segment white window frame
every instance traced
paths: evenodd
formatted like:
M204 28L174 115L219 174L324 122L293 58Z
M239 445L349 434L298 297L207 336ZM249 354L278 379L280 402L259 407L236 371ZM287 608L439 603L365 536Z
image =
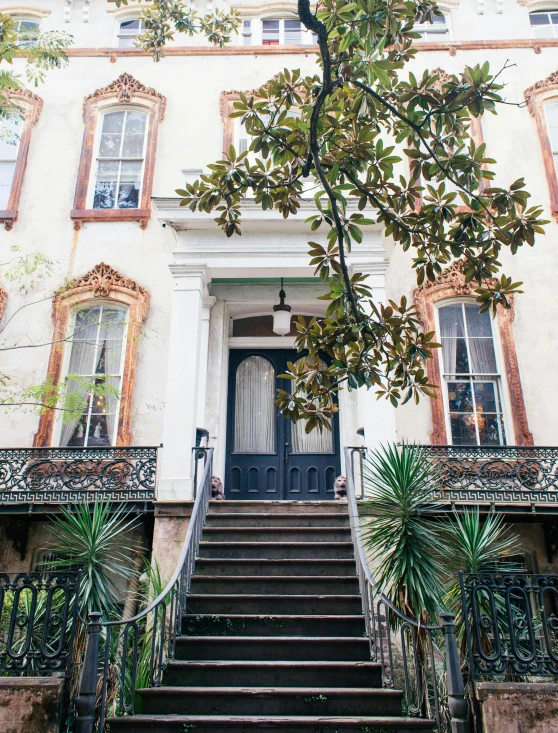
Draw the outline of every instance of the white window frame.
M141 208L141 204L145 180L145 168L147 148L147 144L150 128L150 118L151 110L140 105L109 105L99 109L97 114L93 153L94 160L91 169L87 199L87 208L92 210L105 211L135 211ZM99 150L103 124L103 119L105 115L120 111L130 111L141 112L146 115L146 122L142 154L142 166L140 178L140 188L138 194L138 206L135 208L121 208L117 206L110 209L94 209L94 199L99 163L103 161L117 160L118 161L137 161L141 158L129 158L115 157L113 158L99 157ZM117 181L116 194L118 193L118 185L120 181L120 176ZM117 195L114 200L117 201Z
M130 312L130 306L117 300L105 299L95 299L90 301L80 302L71 309L69 322L70 326L69 334L73 333L77 315L80 311L98 307L119 308L125 311L125 318L123 328L121 359L119 368L120 386L119 390L122 397L122 389L124 378L124 372L128 341L128 335ZM73 343L69 342L64 350L62 369L62 381L66 380L68 374ZM60 446L64 424L63 415L59 413L52 436L56 436L56 446ZM111 438L110 446L115 446L118 434L120 419L121 398L117 401L116 413L117 417L115 421L114 434ZM87 436L91 417L91 411L89 407L85 433ZM98 351L98 330L95 356L96 358ZM82 375L94 377L96 375ZM95 357L92 364L96 363ZM84 445L84 450L89 446Z
M502 347L497 319L491 317L492 336L497 370L497 375L481 374L456 375L455 381L464 381L468 378L471 379L475 376L485 377L496 382L501 406L501 410L504 433L504 441L499 445L513 445L515 441L509 396L509 390L506 377ZM453 444L451 428L448 392L443 359L443 348L439 348L437 356L439 365L440 381L440 387L442 394L447 441L449 445ZM463 304L468 305L478 305L474 299L463 297L453 297L438 301L434 305L436 334L441 344L441 331L439 315L440 309L446 306ZM478 442L470 447L491 447ZM475 431L478 439L478 430L476 426Z
M24 111L18 108L14 108L13 115L19 118L19 129L16 133L18 138L14 145L10 145L10 148L13 148L15 155L13 158L6 158L0 157L0 164L5 163L13 163L14 167L14 171L12 177L5 207L0 206L0 210L8 210L13 187L13 181L16 174L21 142L21 137L25 122L25 115ZM5 120L0 120L0 130L4 124L5 126Z
M126 38L135 39L139 33L143 33L145 29L139 29L138 34L132 36L127 34L121 35L121 26L123 23L135 20L143 21L142 15L137 13L122 16L122 14L116 18L113 46L120 49L133 48L135 46L120 46L120 38Z
M558 5L557 7L546 9L534 9L529 12L529 26L531 31L532 37L536 39L553 38L558 38L558 24L549 24L549 26L538 26L539 27L547 27L553 29L553 34L548 36L539 36L535 35L535 30L537 26L532 26L530 20L531 16L536 15L549 14L553 13L558 14Z
M453 36L451 20L451 14L449 10L441 7L439 8L443 13L445 21L445 25L425 22L427 23L416 24L413 29L414 32L431 34L430 35L434 37L427 38L415 39L413 43L424 43L447 42L453 39Z

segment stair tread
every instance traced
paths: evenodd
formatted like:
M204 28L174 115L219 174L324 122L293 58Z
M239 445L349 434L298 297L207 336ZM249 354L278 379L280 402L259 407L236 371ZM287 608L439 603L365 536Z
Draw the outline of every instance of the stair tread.
M183 722L204 723L222 723L226 722L235 723L265 724L274 723L296 723L313 724L328 723L344 725L377 725L397 727L403 725L432 730L435 721L415 718L389 716L357 717L321 716L269 716L247 715L166 715L140 715L108 719L109 724L118 723L120 727L124 724L134 725L134 721L161 723Z
M317 637L295 636L238 636L232 635L230 636L181 636L177 637L177 641L186 641L190 642L194 640L197 642L227 641L232 642L268 642L272 641L279 642L324 642L331 643L340 642L347 643L347 641L351 642L368 643L368 639L364 637Z
M325 694L331 697L341 697L349 695L355 695L369 697L380 697L384 696L399 697L403 695L403 691L387 688L342 688L320 687L253 687L249 686L233 687L229 686L219 687L194 686L190 687L173 685L140 689L136 693L143 695L155 695L161 691L178 696L187 695L193 696L200 695L219 695L228 694L232 696L245 695L267 695L272 694L284 696L308 694L308 695Z
M259 619L270 619L276 618L282 621L290 619L295 619L299 621L301 618L305 618L319 620L328 620L337 622L344 619L356 620L355 619L364 620L363 614L348 614L342 615L320 614L290 615L284 614L239 614L234 616L236 618ZM230 613L214 614L183 613L183 618L195 618L199 617L206 618L230 618Z
M277 542L253 542L242 540L234 543L234 547L245 546L250 546L262 548L269 547L277 548ZM292 546L300 548L307 547L316 548L324 546L324 542L306 542L282 541L280 546ZM215 547L220 546L232 547L230 542L225 542L213 541L209 543L202 540L200 544L200 548L207 546ZM349 546L353 547L353 541L332 541L325 546L329 547ZM208 528L214 531L221 531L221 529L213 528ZM275 531L281 528L267 528ZM258 529L260 528L248 527L248 529ZM223 528L226 529L232 529L236 530L238 528ZM333 529L327 527L324 529ZM209 529L205 528L204 532ZM309 528L301 528L304 529L311 529Z
M353 558L326 558L322 559L318 558L311 559L283 558L271 558L265 560L266 564L293 563L302 563L306 564L319 563L329 563L338 564L347 563L356 564ZM259 566L263 560L260 558L218 558L199 556L196 562L213 563L217 564L222 563L252 563ZM259 545L264 543L257 543Z
M314 599L318 598L325 599L339 599L352 598L350 599L361 598L360 593L348 594L285 594L281 593L277 594L235 594L229 593L225 594L211 593L188 593L188 599L206 599L209 597L227 599L233 598L238 599L250 599L296 598Z
M260 581L268 579L281 582L286 581L295 581L302 580L306 581L317 580L328 582L338 580L349 581L354 582L358 576L344 576L302 575L286 576L246 575L205 575L200 573L196 573L192 576L192 580L208 580L217 581L224 580L228 582L232 580L237 581Z
M173 660L168 661L168 666L183 666L187 667L198 666L204 666L221 667L225 666L260 667L266 667L273 668L279 666L283 666L299 668L313 668L342 667L346 668L355 666L373 669L381 668L380 662L364 661L301 661L281 660L277 661L253 660L186 660Z

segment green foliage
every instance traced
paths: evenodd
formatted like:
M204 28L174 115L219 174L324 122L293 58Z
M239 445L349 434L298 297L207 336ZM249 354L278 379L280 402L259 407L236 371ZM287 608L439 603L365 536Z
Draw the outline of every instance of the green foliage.
M434 523L423 511L425 504L432 503L432 495L436 482L424 453L417 445L386 445L371 453L365 464L365 501L362 506L362 514L375 516L362 528L363 539L373 565L377 560L376 575L379 586L393 603L405 614L417 620L435 616L443 595L442 579L443 567L434 551L439 541Z
M10 247L10 251L17 254L8 261L0 264L0 266L6 267L4 274L5 279L10 282L18 283L20 290L26 293L36 288L38 280L46 279L52 272L54 264L52 259L38 251L23 254L21 248L17 244Z
M43 33L30 30L18 30L16 23L9 15L0 14L0 64L4 62L11 65L15 58L22 58L26 60L25 73L26 81L36 86L44 80L46 72L50 70L63 67L67 62L67 56L65 51L73 42L72 36L63 32L51 31ZM11 112L12 107L5 93L7 90L21 88L20 76L13 71L2 69L0 73L0 120Z
M104 620L118 618L119 612L117 605L119 596L118 583L127 583L137 571L130 562L138 548L131 535L138 525L136 520L124 506L114 508L106 502L96 502L91 510L88 504L81 504L74 507L60 506L61 515L52 517L48 527L53 538L48 547L62 557L51 564L57 569L82 569L82 578L80 592L80 615L85 619L91 611L101 612Z
M230 41L232 35L240 25L241 21L239 12L234 9L227 11L217 9L200 17L191 3L187 4L181 0L153 0L149 8L143 8L142 15L146 30L138 38L138 45L151 52L156 62L164 57L164 47L166 43L174 38L174 33L182 33L192 36L198 33L203 33L211 43L222 48ZM118 7L133 4L140 0L108 0Z

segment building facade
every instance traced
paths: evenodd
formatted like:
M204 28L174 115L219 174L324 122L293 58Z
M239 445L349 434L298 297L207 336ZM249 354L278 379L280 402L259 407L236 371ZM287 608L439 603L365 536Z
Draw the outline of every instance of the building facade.
M159 503L189 501L194 492L196 430L203 427L215 452L215 473L223 480L227 498L292 500L333 498L333 479L346 471L342 448L403 440L475 450L557 445L558 386L552 376L558 357L558 311L554 298L553 274L558 267L558 5L528 0L455 0L441 5L446 20L424 27L412 70L438 69L451 75L487 59L495 72L507 63L505 98L522 105L501 107L498 116L485 115L475 133L498 163L495 183L505 185L521 176L550 219L546 235L515 257L501 256L504 271L525 284L512 309L494 319L478 314L471 289L455 266L433 285L417 288L409 256L371 226L349 260L353 270L365 273L378 301L405 295L415 301L427 330L435 330L444 347L429 365L430 378L441 385L439 398L395 409L368 390L343 392L331 435L308 437L278 416L272 404L278 377L295 357L293 335L276 336L271 321L282 279L291 313L320 316L326 311L316 297L324 291L308 263L309 228L303 222L315 207L310 194L299 215L286 220L245 200L242 237L226 238L211 217L180 207L175 190L195 178L233 142L240 151L247 142L228 115L239 93L257 89L284 68L299 68L304 75L317 71L314 40L296 21L296 3L236 3L244 19L238 35L226 49L215 49L199 37L176 37L159 63L133 45L141 26L138 4L117 8L104 0L31 0L20 5L1 0L0 11L42 30L65 30L75 38L67 68L51 72L39 87L12 95L13 104L23 112L17 145L3 143L0 159L0 248L3 262L38 250L54 262L50 270L32 286L5 278L0 284L1 371L22 388L49 380L56 384L71 374L67 389L79 392L79 378L104 372L119 395L93 399L79 420L65 422L55 410L9 409L0 413L0 447L77 449L158 446L156 498ZM524 500L524 546L542 571L552 563L554 520ZM544 473L549 492L558 488L557 465L551 463ZM19 551L7 539L4 563L16 565ZM29 566L35 539L20 559ZM32 491L24 504L33 505Z

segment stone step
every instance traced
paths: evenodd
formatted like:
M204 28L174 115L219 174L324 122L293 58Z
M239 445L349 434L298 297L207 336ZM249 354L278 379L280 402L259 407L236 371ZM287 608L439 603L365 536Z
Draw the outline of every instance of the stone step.
M277 513L281 514L290 513L318 514L329 513L348 514L348 506L346 502L334 501L309 501L305 502L283 501L236 501L232 500L220 501L213 500L209 505L208 516L218 513L263 513L261 514Z
M223 637L197 636L193 637L179 637L176 642L175 659L198 661L204 660L255 661L261 660L272 661L317 660L332 661L370 661L370 646L367 638L333 637L308 637L304 638L283 636L271 637L239 637L235 636Z
M257 513L253 512L241 513L236 512L230 513L221 512L207 515L207 527L323 527L350 527L348 513L333 512L329 513L306 512L301 514L293 512L285 513L274 512L268 513Z
M220 687L224 685L238 687L334 687L339 689L355 687L362 688L381 688L381 665L368 661L364 662L344 661L188 661L172 660L168 662L163 678L164 686L173 686Z
M204 576L319 576L327 577L334 576L345 576L352 577L356 575L356 565L354 560L350 559L341 560L331 559L322 560L314 559L267 559L263 562L261 558L247 559L225 558L210 558L200 557L196 562L195 573Z
M313 542L318 543L347 542L351 540L350 528L320 527L290 527L286 528L278 527L236 527L218 528L207 526L203 532L204 542L227 542L231 543L238 542Z
M322 637L364 637L365 629L363 616L359 614L342 616L314 615L301 616L287 615L229 615L209 614L191 615L184 615L182 628L183 634L191 636L205 635L218 636L276 636L280 634L302 637L318 635Z
M256 595L245 594L232 595L188 594L186 612L190 614L256 614L265 615L269 614L278 615L286 614L291 615L349 615L362 613L362 605L360 595Z
M401 715L402 691L377 689L367 690L357 688L340 690L335 688L277 688L191 687L162 687L137 691L142 699L142 714L220 715L309 716L348 716Z
M205 531L200 545L199 556L205 558L258 559L263 562L268 559L350 559L354 559L354 547L352 541L340 542L288 542L282 540L280 544L275 541L263 542L254 542L250 541L233 543L226 541L218 542L214 540L210 542L205 541Z
M191 590L192 594L213 594L222 595L229 594L233 596L239 594L268 595L343 595L358 594L359 588L357 577L313 576L204 576L196 574L192 577Z
M247 733L254 731L268 730L274 733L417 733L434 732L434 722L414 718L370 716L364 717L282 716L197 716L193 715L171 716L139 715L141 716L114 718L108 719L111 733L126 731L133 733L215 733L229 733L234 730L240 733Z

